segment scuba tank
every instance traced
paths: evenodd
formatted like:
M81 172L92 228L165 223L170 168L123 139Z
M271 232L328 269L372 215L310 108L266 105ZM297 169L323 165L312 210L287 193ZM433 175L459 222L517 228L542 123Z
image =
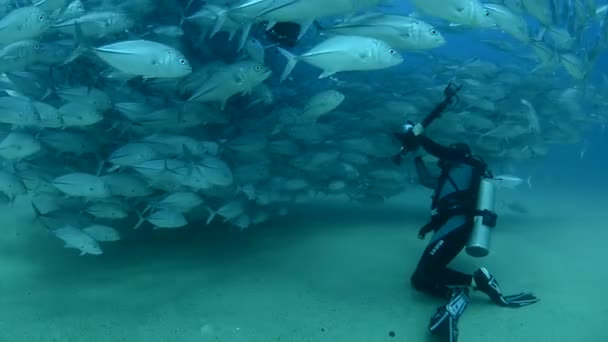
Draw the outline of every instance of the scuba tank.
M495 203L495 187L493 182L489 179L483 178L480 182L474 219L473 228L466 247L466 253L474 257L483 257L489 254L489 249L492 230L496 224L497 216L494 211Z

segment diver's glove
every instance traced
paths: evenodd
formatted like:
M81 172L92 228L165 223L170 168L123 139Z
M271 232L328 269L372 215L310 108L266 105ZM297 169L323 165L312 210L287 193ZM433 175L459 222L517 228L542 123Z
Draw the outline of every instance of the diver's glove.
M470 301L467 288L457 288L452 290L451 297L449 303L438 308L431 318L429 328L430 333L439 337L446 342L456 342L458 338L458 332L457 323L459 318L464 312Z
M413 134L412 130L408 131L404 133L400 132L394 134L397 139L401 142L403 149L409 152L410 151L416 150L418 148L419 144L417 140L417 136Z
M474 280L476 285L476 289L488 295L495 304L505 307L520 307L529 305L538 302L540 299L530 293L521 293L513 295L503 295L501 290L495 278L483 267L480 267L474 274Z
M399 165L404 157L410 152L418 150L420 146L420 141L419 136L424 132L424 128L421 123L415 124L410 121L407 121L402 127L400 132L393 133L395 137L401 144L401 148L399 154L398 154L392 158L395 163Z
M414 125L411 121L407 121L401 128L400 132L394 133L394 136L401 142L402 146L402 150L403 154L413 151L417 150L420 145L419 141L418 136L424 132L424 128L419 124Z

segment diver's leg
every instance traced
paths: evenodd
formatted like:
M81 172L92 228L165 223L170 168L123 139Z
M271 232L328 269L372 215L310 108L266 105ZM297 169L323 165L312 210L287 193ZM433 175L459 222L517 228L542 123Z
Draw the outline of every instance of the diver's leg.
M465 217L457 216L450 219L440 228L439 228L426 248L411 278L411 282L414 288L432 295L446 298L450 297L448 286L471 286L472 282L472 275L464 273L446 267L460 252L464 247L470 234L471 226Z

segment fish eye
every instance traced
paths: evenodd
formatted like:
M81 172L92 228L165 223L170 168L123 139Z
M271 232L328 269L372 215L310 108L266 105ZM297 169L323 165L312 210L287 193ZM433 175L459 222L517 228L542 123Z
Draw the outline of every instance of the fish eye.
M185 65L186 64L186 60L184 59L180 59L179 62L180 64Z
M394 54L397 52L393 49L390 49L389 52L390 54Z
M437 31L434 29L432 29L431 31L431 35L432 33L433 35L437 34Z
M43 15L41 15L38 17L39 21L44 21L45 20L45 16Z
M38 50L39 48L40 50L40 44L35 44L34 47L34 49Z
M262 69L263 68L259 65L256 65L254 68L255 71L261 71Z
M489 11L485 10L487 11L484 11L484 15L486 16L490 16L490 15Z

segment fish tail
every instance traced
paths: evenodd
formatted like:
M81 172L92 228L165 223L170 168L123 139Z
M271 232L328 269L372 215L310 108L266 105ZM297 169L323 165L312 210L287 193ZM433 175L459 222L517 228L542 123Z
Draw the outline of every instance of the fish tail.
M220 30L224 24L227 18L227 13L228 12L224 11L220 13L217 13L217 18L214 26L209 35L209 38L211 38L220 31Z
M183 25L186 20L186 13L192 4L193 4L194 0L189 0L185 7L181 9L180 14L180 21L178 26L183 29Z
M99 159L98 167L96 172L96 176L100 176L102 175L104 166L105 166L106 160L104 160L98 153L96 157Z
M141 216L140 216L137 223L134 225L133 229L135 230L137 229L144 223L145 219Z
M206 223L208 226L211 222L215 217L217 213L218 212L216 212L209 208L206 208L208 211L210 215L207 220Z
M192 4L193 4L194 0L189 0L185 7L184 7L183 11L185 11L189 9Z
M243 48L248 37L251 29L251 24L247 24L243 26L237 49L237 52L240 52Z
M148 205L147 205L141 213L142 216L148 213L154 206L150 204Z
M191 0L186 6L187 7L183 9L180 14L180 21L178 25L181 28L183 28L183 25L185 21L185 13L184 13L186 9L190 4Z
M114 165L112 166L105 171L106 174L111 173L120 169L122 167L119 165Z
M134 225L133 229L135 230L139 228L145 221L144 215L151 207L151 205L149 205L141 212L136 209L135 211L138 217L138 222Z
M313 23L316 29L322 34L324 34L325 28L317 21L319 20L314 20Z
M34 212L35 216L33 220L33 222L35 222L40 218L46 216L40 210L33 200L32 199L31 204L32 208ZM43 226L49 231L52 229L42 220L41 221Z
M526 182L529 188L532 189L533 187L531 181L532 176L529 176L526 180Z
M38 218L43 216L43 215L33 200L32 199L31 204L32 208L35 214L35 216L34 220L37 220Z
M77 21L74 25L75 47L73 51L66 59L62 64L64 65L68 64L72 62L88 51L90 47L89 43L84 36L80 25Z
M262 102L262 100L258 99L259 100L255 100L250 103L244 107L244 110L248 110L250 109L257 104Z
M530 40L534 41L535 42L542 42L546 33L547 29L545 26L541 26L535 34L530 34Z
M175 173L175 171L169 167L168 162L168 161L166 158L164 161L163 168L163 172Z
M297 63L298 59L298 57L292 53L280 47L277 47L278 51L287 59L287 64L281 76L280 80L281 82L285 80L291 73L295 67Z

